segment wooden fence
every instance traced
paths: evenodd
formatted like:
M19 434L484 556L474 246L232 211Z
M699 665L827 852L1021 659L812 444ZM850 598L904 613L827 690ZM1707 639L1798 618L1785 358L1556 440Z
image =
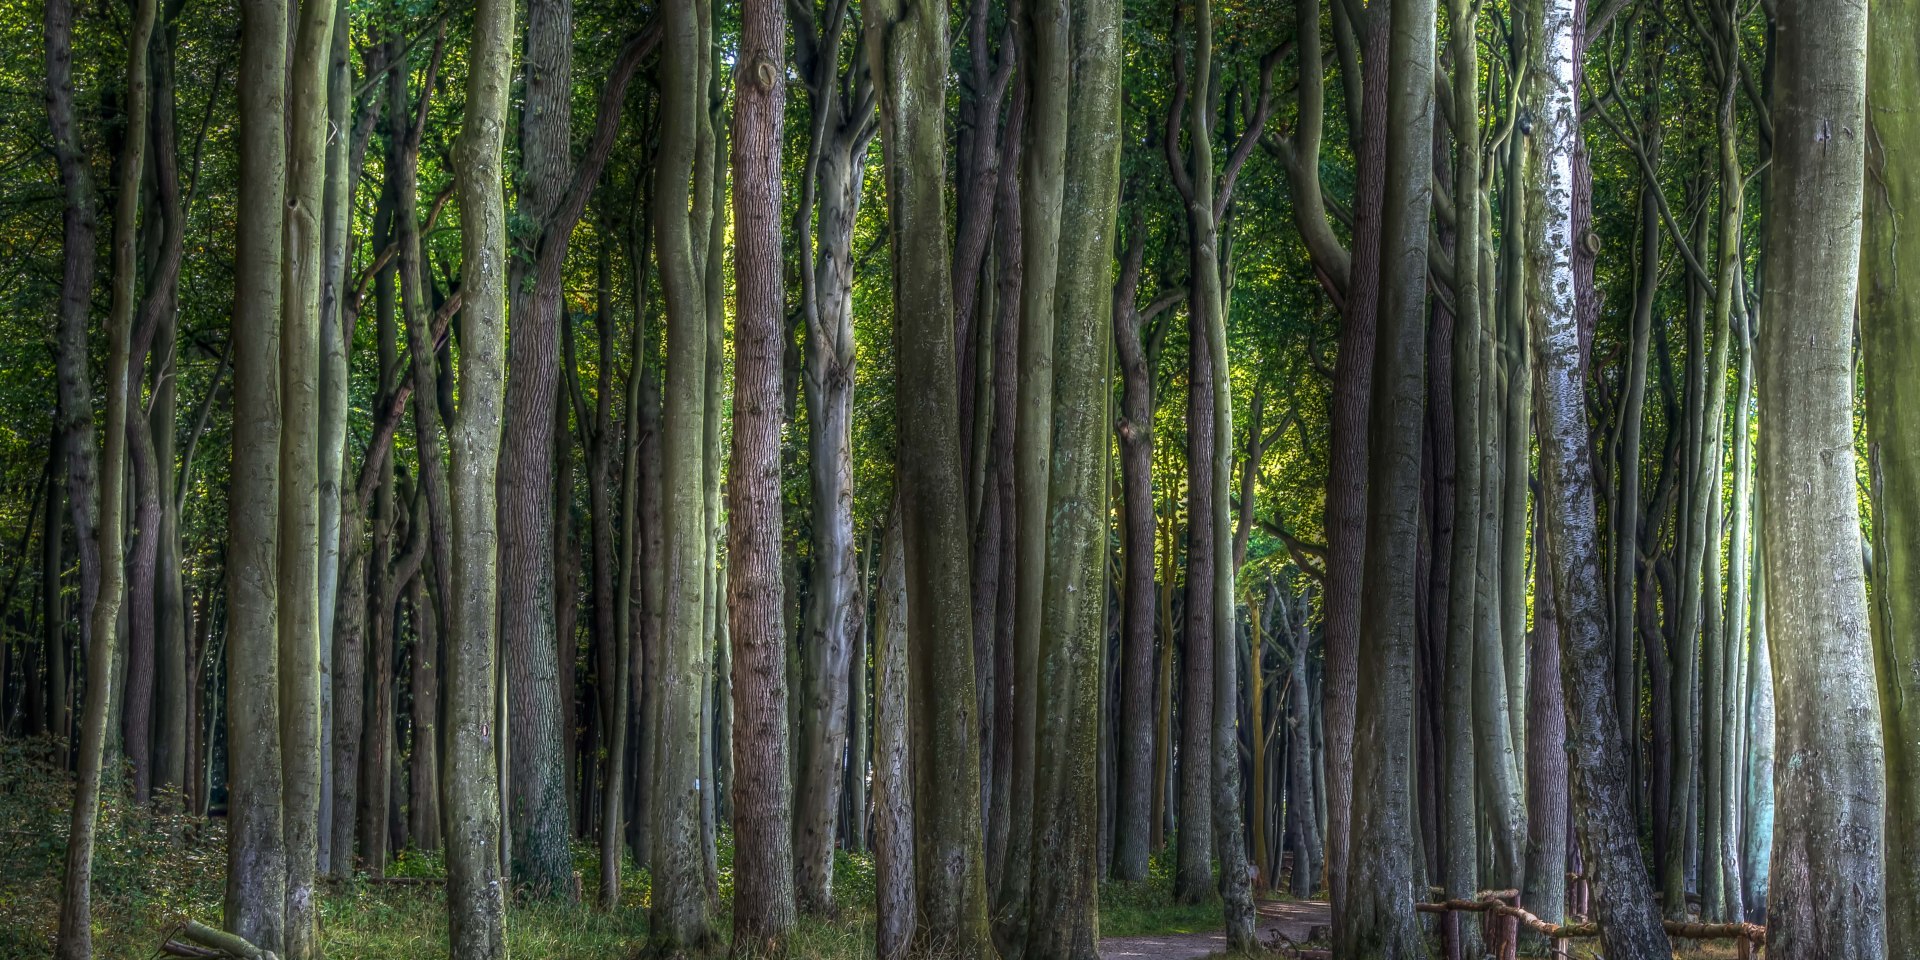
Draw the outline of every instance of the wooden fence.
M1553 957L1566 958L1566 940L1598 937L1598 925L1590 920L1558 924L1542 920L1519 906L1519 890L1481 890L1471 899L1450 899L1416 904L1416 911L1444 915L1455 913L1480 913L1483 933L1490 954L1498 960L1515 960L1522 926L1553 942ZM1739 960L1752 960L1765 945L1766 927L1748 923L1698 923L1667 920L1662 923L1669 937L1693 940L1736 940ZM1453 930L1444 930L1445 960L1461 960L1459 938ZM1572 899L1578 908L1584 909L1587 899L1585 879L1575 877L1571 885Z

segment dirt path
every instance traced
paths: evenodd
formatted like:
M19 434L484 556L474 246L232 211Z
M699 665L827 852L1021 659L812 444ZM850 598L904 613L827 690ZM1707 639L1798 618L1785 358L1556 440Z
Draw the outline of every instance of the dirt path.
M1101 960L1196 960L1217 955L1226 949L1225 935L1220 932L1190 934L1171 934L1160 936L1102 939L1100 950ZM1259 903L1258 939L1263 944L1304 942L1317 935L1324 936L1330 923L1330 908L1326 902L1308 901L1289 902L1273 901Z

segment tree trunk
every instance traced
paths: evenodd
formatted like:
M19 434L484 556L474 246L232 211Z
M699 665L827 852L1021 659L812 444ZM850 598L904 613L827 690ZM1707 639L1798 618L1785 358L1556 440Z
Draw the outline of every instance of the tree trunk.
M1154 380L1159 355L1143 342L1143 316L1136 303L1145 236L1142 214L1135 212L1128 228L1128 241L1113 299L1114 335L1122 382L1122 412L1113 425L1119 447L1123 493L1122 524L1124 562L1123 587L1122 703L1134 705L1121 714L1114 877L1128 883L1146 879L1152 845L1153 776L1155 749L1155 712L1142 707L1153 702L1155 677L1155 552L1157 536L1152 470L1153 448Z
M1861 311L1874 519L1872 621L1886 766L1886 924L1888 956L1904 956L1920 951L1920 826L1909 814L1920 801L1920 677L1910 667L1920 659L1920 596L1916 596L1916 521L1920 521L1920 419L1907 396L1920 347L1913 312L1920 289L1905 283L1904 270L1920 268L1912 251L1898 243L1900 229L1920 208L1920 167L1903 152L1920 139L1920 125L1896 104L1920 77L1920 67L1897 38L1920 24L1920 4L1906 0L1876 0L1870 6L1873 28L1868 48L1868 162L1876 188L1867 193ZM1763 630L1756 629L1756 664L1764 663L1757 647Z
M243 5L240 71L240 207L250 213L238 220L233 356L233 460L227 553L227 759L232 775L228 787L228 868L224 927L264 949L283 949L288 858L283 831L282 749L277 600L280 415L279 343L282 303L282 226L287 142L285 124L289 12L287 0L261 0Z
M498 597L493 549L497 542L496 487L502 415L506 229L501 167L512 54L514 8L510 0L479 0L475 12L464 123L454 165L462 213L463 333L459 362L460 404L451 431L451 552L434 551L452 567L446 633L448 883L451 955L474 960L497 960L506 956L504 888L500 855L500 774L494 752L495 624Z
M1035 245L1058 258L1035 288L1051 294L1053 341L1046 352L1022 353L1029 363L1052 359L1048 492L1045 530L1044 615L1037 653L1033 803L1029 920L1023 956L1032 960L1093 960L1097 954L1097 909L1100 868L1096 765L1101 724L1108 618L1107 545L1110 481L1108 450L1112 292L1111 263L1119 194L1120 10L1116 0L1056 0L1027 7L1035 135L1027 151L1030 192L1051 172L1052 188L1039 194L1054 211L1058 240ZM1050 118L1040 91L1053 82L1057 70L1062 95L1057 119ZM1054 148L1039 138L1053 129L1060 130ZM1024 275L1036 277L1031 260Z
M1054 527L1049 509L1055 359L1056 304L1071 74L1069 13L1065 2L1036 2L1022 11L1021 42L1028 54L1023 83L1027 98L1020 176L1023 254L1019 336L1019 374L1016 401L1015 498L1012 512L1016 579L1013 649L1011 749L1006 830L1008 837L995 898L996 939L1003 955L1022 956L1027 945L1042 860L1036 857L1037 817L1043 799L1037 793L1043 634L1049 617L1048 557Z
M559 396L557 354L562 333L560 291L544 269L549 244L566 248L573 223L552 224L571 175L573 12L571 0L536 0L528 5L524 59L525 91L520 120L520 158L515 215L534 225L509 264L509 304L513 321L508 346L509 373L500 467L500 628L510 712L508 793L512 881L541 898L570 898L572 890L555 642L553 567L545 549L553 540L553 405Z
M1527 842L1522 905L1537 916L1552 923L1562 922L1566 914L1569 822L1567 725L1561 681L1560 629L1550 567L1535 575L1534 586L1538 613L1529 640L1527 759ZM1550 557L1545 524L1535 524L1534 557Z
M1774 816L1773 776L1775 723L1771 659L1768 647L1763 550L1763 537L1756 536L1753 576L1753 612L1746 696L1750 726L1745 763L1743 862L1743 905L1748 922L1764 922L1766 916ZM1759 510L1756 504L1756 531L1759 527Z
M282 430L279 452L279 635L284 835L287 853L285 958L305 960L320 953L315 889L321 797L321 645L319 608L320 544L321 293L324 278L323 207L330 130L327 120L329 60L337 0L302 0L291 54L287 96L289 134L283 226L282 295L284 316L280 340Z
M734 433L728 501L728 600L734 694L738 712L731 745L738 778L734 782L735 890L734 955L779 951L795 920L791 788L787 779L786 631L782 608L780 435L784 414L781 392L784 315L781 148L783 143L785 10L776 0L754 0L743 8L741 48L737 67L733 143L736 295Z
M349 879L355 870L361 751L365 725L365 694L366 550L361 542L366 513L355 497L342 513L340 530L342 566L341 587L337 593L332 675L334 717L331 765L334 771L330 857L328 875L337 879Z
M1414 563L1417 549L1425 340L1420 331L1424 314L1430 201L1431 124L1435 9L1431 0L1399 0L1372 15L1389 19L1392 94L1385 112L1384 179L1380 248L1382 280L1377 325L1381 347L1374 361L1370 409L1364 581L1370 599L1360 617L1361 658L1376 672L1374 681L1359 687L1354 729L1367 736L1353 743L1353 806L1344 922L1336 925L1336 950L1345 956L1408 960L1421 955L1411 904L1414 820L1409 805L1411 778L1414 598Z
M439 752L439 633L437 612L427 585L428 578L424 572L409 579L410 607L415 634L410 657L410 720L412 747L409 757L409 805L408 832L417 851L438 852L442 842L441 785Z
M135 9L128 42L127 99L128 129L121 159L112 248L113 295L105 332L108 343L106 377L107 397L97 551L101 581L99 595L88 611L90 626L86 709L83 719L76 785L66 852L56 955L61 960L84 960L91 955L91 876L114 659L116 623L125 588L122 527L128 408L133 399L128 378L135 308L137 219L147 137L149 77L149 43L155 18L155 0L140 0ZM71 117L70 89L71 11L48 5L50 109L56 128ZM92 438L83 431L68 437L89 444ZM85 377L84 343L76 372ZM69 203L76 196L69 178ZM82 409L79 416L91 419L90 409ZM73 285L63 283L63 297ZM84 315L72 319L84 325Z
M1348 925L1347 896L1353 815L1354 759L1362 592L1370 499L1369 430L1383 256L1381 238L1387 122L1389 7L1369 7L1362 23L1364 84L1359 108L1360 126L1355 132L1356 181L1350 282L1346 287L1331 403L1325 526L1328 539L1327 591L1324 599L1326 768L1335 773L1327 778L1328 874L1336 937ZM1338 27L1342 8L1336 4L1334 16Z
M1775 133L1769 189L1763 302L1769 311L1759 346L1760 456L1770 641L1779 707L1778 798L1769 907L1768 954L1779 959L1886 955L1888 939L1882 843L1885 783L1874 666L1863 631L1868 623L1853 451L1853 329L1864 174L1867 11L1861 3L1841 7L1790 0L1778 7L1777 70L1771 112Z
M1626 768L1610 678L1615 645L1605 626L1584 386L1574 299L1571 193L1575 129L1573 38L1578 27L1571 0L1547 0L1542 39L1547 56L1545 111L1537 134L1542 204L1533 241L1541 247L1533 262L1544 268L1531 281L1538 292L1532 332L1537 369L1535 397L1543 494L1539 514L1545 520L1563 658L1560 673L1568 720L1568 749L1578 830L1606 956L1634 960L1651 960L1672 955L1657 913L1627 799Z
M945 7L888 0L868 0L861 8L870 68L880 107L894 263L899 436L898 473L904 531L912 721L912 763L917 769L951 771L952 778L917 777L913 783L917 910L916 944L936 945L958 958L991 956L978 785L978 753L970 597L971 581L961 463L951 285L944 204L947 19Z
M101 583L99 524L99 451L95 439L88 340L88 325L96 273L97 224L90 167L76 125L72 63L73 6L70 0L49 0L45 6L47 97L50 131L62 185L63 261L56 340L57 415L65 463L67 495L80 574L79 646L91 650L93 613ZM55 644L60 656L53 695L56 732L75 739L65 645ZM61 940L85 936L79 928L73 928Z
M1440 788L1440 834L1428 840L1439 847L1440 883L1449 898L1472 898L1480 887L1479 832L1476 816L1476 719L1475 688L1476 630L1480 622L1478 571L1482 551L1494 551L1498 543L1482 543L1483 471L1493 464L1484 454L1494 383L1493 371L1484 368L1489 332L1481 317L1481 233L1479 227L1481 149L1478 119L1479 78L1475 11L1465 0L1448 0L1449 44L1454 64L1465 65L1452 76L1452 98L1460 127L1455 130L1453 193L1460 200L1453 240L1453 287L1450 369L1453 454L1453 519L1446 561L1435 555L1436 576L1445 573L1447 590L1443 670L1441 676L1443 783ZM1443 914L1443 936L1450 954L1477 956L1482 950L1477 922L1458 912Z
M697 5L665 8L661 87L661 122L657 187L661 214L654 222L667 319L663 484L665 499L665 597L657 732L653 734L657 751L652 772L653 895L650 930L654 951L662 958L703 951L710 936L700 840L701 717L710 648L704 631L707 542L703 449L707 411L708 307L704 282L708 220L712 215L712 158L702 158L709 144L705 100L710 61L711 11Z
M907 594L901 517L897 497L884 533L876 597L875 623L876 655L874 806L874 852L876 883L877 956L882 960L900 960L906 956L915 932L914 826L910 770Z
M319 540L318 626L322 680L320 699L321 773L316 872L333 875L334 802L339 771L335 764L336 648L340 583L346 459L345 455L350 369L348 336L356 318L348 315L345 295L353 202L359 179L356 170L348 169L358 151L364 159L364 141L339 134L328 139L322 207L322 268L318 334L321 353L318 426ZM337 0L329 53L327 122L334 131L343 131L354 122L349 14L346 0Z

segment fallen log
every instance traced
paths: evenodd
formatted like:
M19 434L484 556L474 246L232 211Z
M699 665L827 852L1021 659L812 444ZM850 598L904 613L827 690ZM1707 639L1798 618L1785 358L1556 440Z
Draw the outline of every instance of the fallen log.
M245 939L229 932L213 928L192 920L185 920L172 929L164 939L160 952L169 956L196 958L233 958L237 960L278 960L273 952L261 949Z

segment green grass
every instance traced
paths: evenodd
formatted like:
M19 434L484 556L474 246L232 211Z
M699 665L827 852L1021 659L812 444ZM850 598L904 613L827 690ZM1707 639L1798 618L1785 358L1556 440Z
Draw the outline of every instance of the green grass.
M103 960L147 960L173 926L186 918L219 925L225 868L225 824L137 809L112 789L103 796L94 878L95 955ZM57 922L60 880L72 793L71 781L49 766L49 742L0 741L0 960L48 956ZM436 960L448 955L444 889L436 884L375 883L364 879L323 885L319 906L325 955L356 960ZM629 865L623 873L622 908L610 914L586 906L521 900L509 907L508 938L513 956L559 960L632 960L645 942L649 878ZM835 863L835 892L842 909L832 920L804 920L792 936L791 955L816 960L868 960L873 954L875 870L870 856L841 852ZM1221 924L1218 900L1191 906L1172 902L1170 867L1156 860L1149 878L1141 883L1102 885L1100 930L1105 937L1205 932ZM724 943L733 888L731 837L723 833L719 849L719 904L713 928ZM391 868L390 876L443 877L443 863L437 854L406 851ZM574 850L586 904L596 901L597 853L585 844Z

